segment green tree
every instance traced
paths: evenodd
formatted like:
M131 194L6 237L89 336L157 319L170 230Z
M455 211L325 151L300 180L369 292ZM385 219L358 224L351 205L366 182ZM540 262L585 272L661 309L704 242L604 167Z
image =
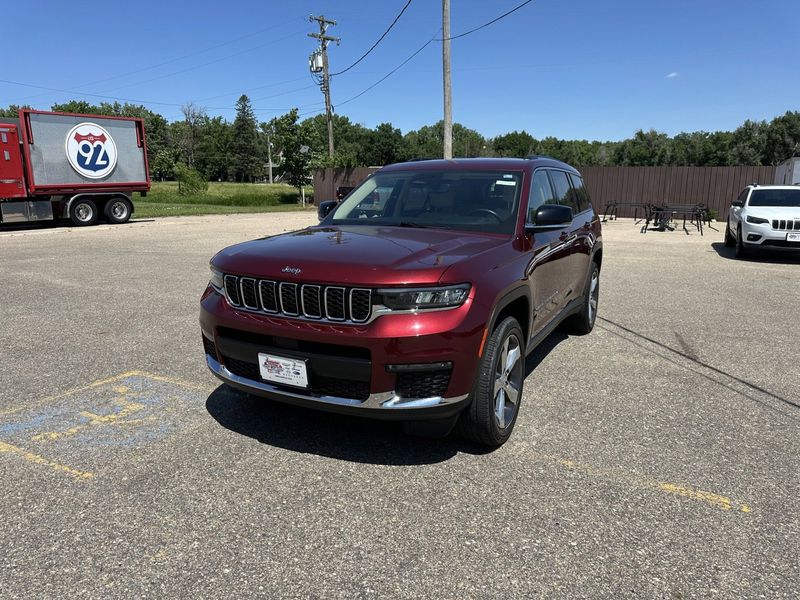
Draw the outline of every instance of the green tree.
M765 147L765 164L776 165L787 159L800 154L800 112L786 112L784 115L777 117L771 121L767 129Z
M755 121L747 120L733 132L731 140L730 151L731 163L735 165L763 165L769 163L765 156L766 151L768 127L766 121Z
M256 118L249 99L246 95L241 95L236 104L236 117L233 124L232 156L232 172L234 180L241 182L252 181L255 175L259 159L257 151L257 142L258 138Z
M175 177L178 182L178 194L184 196L203 194L208 190L208 183L202 175L197 170L182 163L175 164L174 172Z
M195 150L195 166L207 179L215 181L226 181L232 176L233 166L233 127L221 117L216 117L209 119L207 117L202 127L203 134L199 141Z
M349 118L341 115L333 115L334 155L332 159L328 157L328 147L327 124L325 114L320 114L306 119L300 123L304 138L311 149L316 163L321 166L338 167L348 167L363 166L369 164L369 160L367 146L370 139L371 131L361 125L351 122Z
M175 170L179 157L179 153L175 150L166 148L159 151L152 160L149 161L151 177L158 180L172 179L175 174Z
M369 132L368 140L364 152L364 165L369 166L381 166L409 159L409 150L407 142L399 129L395 128L389 123L381 123L373 130Z
M305 132L298 122L298 111L296 107L280 117L276 118L271 121L274 133L275 143L282 157L281 166L285 180L291 185L295 187L302 193L302 187L308 183L312 160L311 149L305 136Z
M616 159L616 164L627 166L656 166L670 164L670 138L665 134L651 129L646 132L638 129L633 138L626 140L617 148Z
M12 104L7 108L4 109L0 108L0 118L18 118L18 111L22 108L30 108L30 106L20 106Z
M536 139L531 135L523 130L519 132L515 130L513 132L497 136L491 140L491 145L494 155L501 157L518 157L522 158L533 153L537 143Z
M113 115L113 112L104 113L101 107L82 100L71 100L64 103L57 103L52 105L51 110L58 112L67 112L98 115L105 114Z

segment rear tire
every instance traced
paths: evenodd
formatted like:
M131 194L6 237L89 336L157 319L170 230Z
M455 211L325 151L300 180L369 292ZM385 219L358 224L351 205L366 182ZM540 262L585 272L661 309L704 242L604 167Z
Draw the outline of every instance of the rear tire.
M522 397L525 374L525 346L523 333L517 321L509 316L497 326L488 339L473 389L471 403L461 414L455 429L461 437L485 446L496 448L504 444L512 433L517 417Z
M127 198L112 198L106 203L104 211L106 219L113 224L121 224L127 222L130 218L133 209L132 204Z
M580 311L568 319L566 324L569 331L574 334L579 335L585 335L591 332L594 326L596 319L599 300L599 269L597 263L593 262L586 285L584 297Z
M98 213L96 205L92 200L86 198L82 198L74 201L70 207L69 213L69 217L72 223L77 226L87 226L95 224L98 218Z
M735 241L730 230L729 224L726 224L724 243L725 247L734 247Z

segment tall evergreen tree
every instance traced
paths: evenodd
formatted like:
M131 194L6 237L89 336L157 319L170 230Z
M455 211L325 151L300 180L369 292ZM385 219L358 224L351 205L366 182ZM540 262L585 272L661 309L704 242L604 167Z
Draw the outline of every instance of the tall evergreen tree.
M236 117L233 124L233 137L232 144L233 156L232 167L234 181L248 182L253 180L258 166L257 122L249 98L243 94L236 103Z

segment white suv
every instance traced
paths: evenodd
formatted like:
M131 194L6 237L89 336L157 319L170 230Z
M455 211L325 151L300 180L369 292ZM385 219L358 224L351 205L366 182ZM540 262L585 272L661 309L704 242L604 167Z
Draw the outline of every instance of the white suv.
M735 245L737 258L744 258L750 250L759 248L778 249L793 249L800 252L800 186L757 185L753 184L746 187L731 205L729 212L725 234L725 245L731 247Z

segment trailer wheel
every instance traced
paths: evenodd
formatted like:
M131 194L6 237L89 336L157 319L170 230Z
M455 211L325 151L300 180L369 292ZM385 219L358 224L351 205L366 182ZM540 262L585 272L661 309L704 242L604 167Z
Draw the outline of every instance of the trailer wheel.
M74 201L70 207L69 216L73 224L77 226L83 226L92 225L98 220L98 213L96 205L92 200L85 198L81 198Z
M125 198L112 198L106 203L104 211L105 216L110 223L117 224L121 224L128 221L132 212L132 205L130 201Z

